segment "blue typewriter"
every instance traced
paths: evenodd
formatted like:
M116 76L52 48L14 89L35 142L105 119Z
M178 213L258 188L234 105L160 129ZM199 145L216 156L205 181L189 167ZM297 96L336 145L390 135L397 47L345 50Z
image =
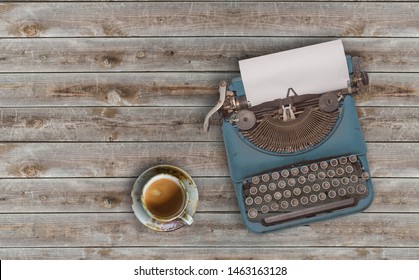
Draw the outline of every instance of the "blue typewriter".
M209 131L209 117L217 111L223 120L222 129L230 173L235 189L238 203L244 223L251 232L262 233L311 223L363 211L373 200L373 189L366 154L367 149L360 125L352 95L358 91L360 87L368 84L368 77L366 73L359 70L360 59L356 57L346 56L350 80L347 88L325 93L299 95L292 88L288 89L287 97L265 102L252 107L248 103L241 78L235 78L230 85L222 81L219 88L220 98L217 104L208 114L204 123L204 130Z

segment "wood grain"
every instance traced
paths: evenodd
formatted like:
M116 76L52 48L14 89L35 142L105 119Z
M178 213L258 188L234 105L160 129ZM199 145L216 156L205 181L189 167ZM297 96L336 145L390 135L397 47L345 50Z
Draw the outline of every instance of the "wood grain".
M213 117L212 126L208 134L204 132L202 126L205 117L211 107L152 107L148 108L132 107L113 108L109 107L93 107L74 108L30 108L0 109L0 141L62 142L73 141L101 142L106 141L164 141L168 142L177 141L223 141L220 127L221 119L217 116ZM359 107L358 112L366 141L385 141L404 142L419 141L419 108L367 107Z
M394 259L401 260L417 260L419 257L419 248L375 248L365 247L359 248L337 247L332 248L316 247L305 248L295 247L273 247L251 248L247 247L237 248L232 247L224 248L215 248L211 247L207 248L168 248L156 247L152 248L144 247L105 247L73 248L0 248L0 258L4 260L11 259L15 260L26 259L62 260L65 259L120 259L125 260L129 259L138 260L142 259L155 260L190 259L209 260L257 260L261 259L265 260L269 259L298 260L334 260L338 259L349 260L357 259L368 260Z
M29 3L3 4L0 22L0 37L44 37L121 36L282 36L310 36L314 34L321 36L332 36L417 37L419 24L418 18L419 6L415 3L347 3L343 10L341 3L312 2L291 3L277 3L267 2L262 4L253 2L231 3L187 3L179 2L151 3L84 3L82 10L79 3Z
M13 72L88 72L151 71L238 71L238 61L244 59L324 42L330 41L337 38L323 38L309 37L305 38L293 37L195 37L135 38L122 37L124 38L59 38L5 39L0 41L0 72L8 73ZM367 71L382 72L419 72L419 53L415 50L419 49L419 41L414 38L344 38L343 42L346 53L363 58L362 68ZM340 3L331 3L340 7Z
M194 216L195 221L193 225L170 233L156 232L147 228L140 223L132 213L84 214L1 214L2 222L0 226L0 247L79 247L90 246L94 247L109 246L172 246L179 247L183 246L202 247L212 246L223 247L280 246L284 244L288 246L309 246L314 245L324 247L365 246L378 247L416 247L419 239L419 221L416 214L386 214L366 213L358 214L300 227L283 230L278 234L277 232L264 235L264 238L245 229L239 214L231 213L220 214L210 213L199 213Z
M102 212L132 212L130 201L130 195L135 178L67 178L63 179L4 179L0 181L0 213L44 213L87 212L91 213ZM373 178L374 193L373 203L364 212L385 213L419 213L419 179L405 179ZM202 178L194 178L198 188L199 194L198 212L214 212L239 211L236 200L235 192L231 181L229 177Z
M0 144L0 161L4 164L0 165L0 178L36 177L136 177L150 166L164 163L182 167L193 176L225 176L229 175L223 142L216 142L130 143L88 143L78 142L76 143L14 143ZM375 177L419 177L419 143L368 143L368 156L371 174Z

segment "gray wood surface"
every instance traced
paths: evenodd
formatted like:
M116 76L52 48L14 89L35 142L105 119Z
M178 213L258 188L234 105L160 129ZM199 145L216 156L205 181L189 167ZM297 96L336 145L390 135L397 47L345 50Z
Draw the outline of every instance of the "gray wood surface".
M0 8L0 259L359 259L419 259L419 17L419 3L415 1L338 0L232 1L198 0L194 1L92 0L4 0ZM346 53L363 58L362 68L370 74L370 85L355 97L358 113L368 148L368 157L375 193L373 204L362 213L260 236L248 232L241 221L233 187L229 175L220 128L220 117L214 117L209 135L201 129L206 112L218 101L217 83L239 76L238 60L323 42L339 38L343 40ZM191 174L197 184L200 196L194 224L171 233L155 233L137 221L130 206L130 194L135 178L150 166L164 163L177 165Z

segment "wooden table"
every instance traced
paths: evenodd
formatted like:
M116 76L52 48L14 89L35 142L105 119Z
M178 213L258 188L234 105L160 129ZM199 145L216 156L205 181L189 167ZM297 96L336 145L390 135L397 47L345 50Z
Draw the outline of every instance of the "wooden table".
M419 253L419 2L329 2L325 1L251 2L155 2L43 1L39 3L28 3L7 0L0 7L0 259L264 259L418 259ZM372 205L365 212L343 218L262 235L250 234L242 224L230 180L218 118L207 135L201 128L205 115L218 98L217 87L219 81L238 76L238 60L331 40L342 37L347 54L362 56L363 66L370 76L371 85L356 98L358 111L369 150L368 154L376 195ZM155 233L138 222L130 207L130 193L135 178L149 167L161 163L177 165L190 173L198 185L200 200L194 224L171 233Z

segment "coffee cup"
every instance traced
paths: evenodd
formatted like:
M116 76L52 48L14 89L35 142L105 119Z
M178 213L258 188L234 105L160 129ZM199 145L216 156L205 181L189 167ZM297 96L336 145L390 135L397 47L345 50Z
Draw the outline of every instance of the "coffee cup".
M154 176L147 181L144 186L142 191L141 200L142 206L149 216L158 221L165 222L169 222L179 218L189 225L193 223L193 219L186 211L189 198L187 190L181 181L176 177L169 174L162 173Z

